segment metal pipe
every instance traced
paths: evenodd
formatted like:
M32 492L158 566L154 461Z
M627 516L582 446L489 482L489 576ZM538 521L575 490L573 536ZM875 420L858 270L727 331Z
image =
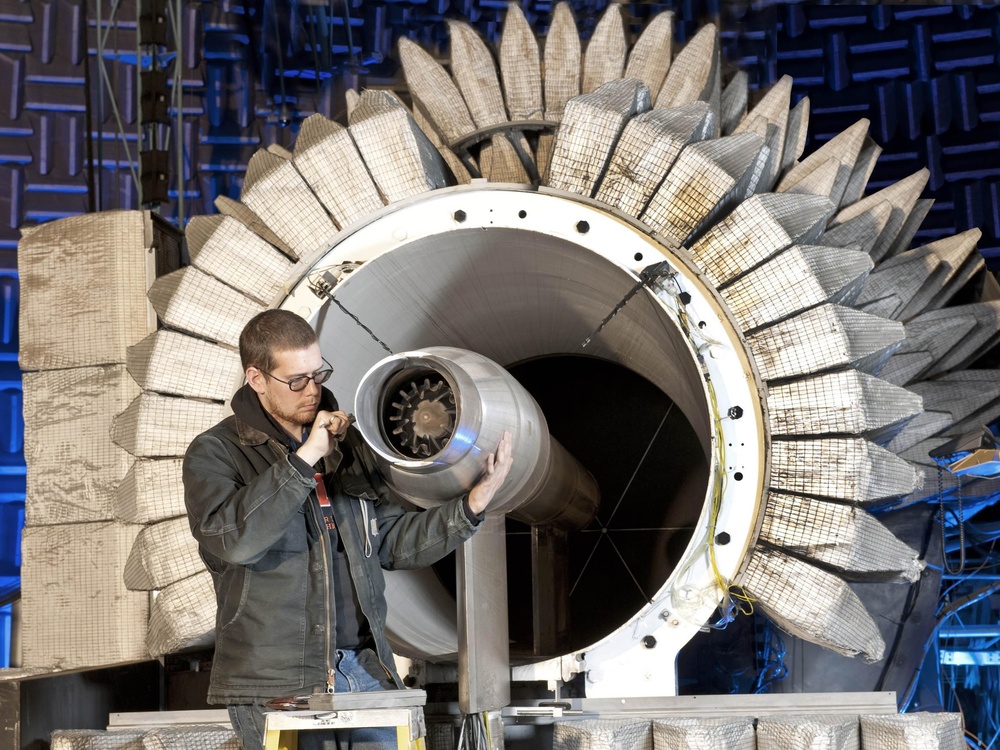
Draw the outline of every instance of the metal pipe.
M358 388L355 407L359 430L377 454L388 483L404 497L424 507L467 493L483 472L488 454L494 451L505 429L513 433L515 454L511 472L490 506L491 512L506 514L531 525L548 524L561 528L581 528L591 521L599 501L599 488L590 473L550 436L543 412L527 391L500 365L476 353L452 347L435 347L392 355L375 364L362 379Z

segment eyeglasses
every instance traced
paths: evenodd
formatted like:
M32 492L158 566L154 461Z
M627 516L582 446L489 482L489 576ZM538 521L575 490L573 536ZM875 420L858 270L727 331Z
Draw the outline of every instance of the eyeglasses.
M300 375L293 377L289 380L283 380L265 371L260 370L264 375L287 385L291 391L296 392L303 391L310 380L314 382L318 385L325 383L331 376L333 372L332 366L323 357L323 361L327 368L315 372L311 375Z

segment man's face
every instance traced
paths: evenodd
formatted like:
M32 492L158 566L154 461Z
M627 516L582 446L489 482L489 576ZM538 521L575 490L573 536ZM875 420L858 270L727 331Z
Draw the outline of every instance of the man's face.
M274 377L269 377L262 371L252 367L247 369L247 381L258 395L264 408L284 427L297 437L303 425L311 425L315 419L319 406L322 388L310 379L302 391L292 391L287 384L276 379L288 381L297 376L310 375L327 368L322 359L320 347L317 342L306 349L281 351L274 354L274 367L269 374Z

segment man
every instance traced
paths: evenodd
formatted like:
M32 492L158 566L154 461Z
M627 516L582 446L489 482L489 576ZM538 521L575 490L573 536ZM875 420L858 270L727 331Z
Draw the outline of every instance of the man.
M389 501L387 489L360 435L329 391L321 387L333 370L322 356L315 332L303 318L285 310L269 310L256 316L245 327L238 342L247 383L232 398L233 415L197 437L188 448L183 467L185 499L192 531L214 580L217 597L216 642L208 702L225 704L245 750L261 750L263 739L263 705L273 699L326 691L371 690L403 687L384 633L386 612L382 569L423 567L437 561L471 536L511 466L511 436L505 432L495 456L489 456L485 473L468 495L423 512L407 512Z

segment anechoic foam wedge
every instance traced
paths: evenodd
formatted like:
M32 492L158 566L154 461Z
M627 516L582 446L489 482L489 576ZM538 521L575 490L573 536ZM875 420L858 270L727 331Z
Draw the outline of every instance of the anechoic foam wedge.
M765 143L770 149L761 179L763 190L770 191L778 179L781 168L783 151L785 144L792 85L792 78L786 75L770 88L765 95L731 132L735 134L753 130L755 121L767 123L767 129L765 133Z
M347 129L319 114L314 114L304 121L296 141L293 163L311 188L338 228L346 227L382 207L381 197Z
M811 107L809 97L805 96L790 110L786 132L786 139L781 161L779 174L783 175L788 173L798 162L804 152L808 134L809 115Z
M981 255L974 252L981 233L977 228L951 237L944 238L886 259L872 275L858 300L858 306L881 315L905 321L921 313L941 307L969 276L981 269L984 263Z
M159 592L150 607L147 642L150 655L155 657L196 646L207 646L213 644L216 610L216 596L210 572L205 571L171 584Z
M762 193L751 197L741 203L727 216L691 245L691 252L699 266L715 286L722 286L793 244L810 244L821 232L834 207L828 199L816 196L803 196L769 193Z
M213 202L220 214L231 217L242 224L267 243L273 246L292 260L298 260L298 256L295 250L284 240L272 231L259 216L247 206L224 195L218 195Z
M795 245L725 287L720 293L744 331L752 330L789 317L803 310L823 303L850 304L859 291L873 265L870 256L858 250L805 245Z
M921 395L893 385L869 374L850 369L820 375L769 387L767 398L769 425L773 435L778 436L839 434L864 435L920 414L922 409Z
M250 159L239 200L254 212L293 252L295 258L303 258L328 247L338 229L292 161L275 155L265 150L260 150Z
M712 117L705 102L694 102L679 108L653 110L637 115L629 120L615 146L605 174L595 194L597 199L632 216L640 214L686 144L707 137Z
M880 574L895 574L911 582L917 580L924 567L917 552L900 541L870 513L856 506L772 492L768 495L759 538L788 552L806 557L856 577L871 577Z
M831 649L846 656L862 656L868 663L882 659L885 645L876 625L848 584L835 575L776 550L757 547L751 555L749 564L739 580L743 587L755 600L754 604L787 632Z
M468 165L446 145L443 138L429 118L423 105L419 100L413 97L413 107L411 114L415 122L428 139L435 147L453 176L456 184L469 184L472 178ZM469 161L473 162L471 155L467 154L465 156Z
M921 192L926 185L929 177L929 170L925 168L840 210L830 223L835 226L864 212L874 205L885 201L891 204L893 209L889 219L873 248L871 253L874 260L879 261L888 254L910 213L914 208Z
M467 105L454 81L441 65L419 46L405 37L399 37L399 52L408 88L416 99L420 101L432 123L446 141L446 145L459 140L476 129Z
M351 115L349 129L367 167L386 202L393 202L445 186L444 165L440 155L401 104L390 94L369 89L362 93L360 102Z
M141 524L151 523L186 514L182 479L182 458L163 459L136 459L116 489L114 500L115 518L123 522Z
M867 440L860 438L819 438L815 439L777 439L773 441L770 487L775 491L844 500L864 505L891 498L906 496L919 487L919 478L913 466L889 451Z
M543 90L545 105L545 119L560 121L569 100L580 94L581 46L576 24L569 6L567 2L558 2L553 12L552 22L545 40L543 55L543 66L545 73L543 81Z
M702 748L711 748L715 750L756 750L753 716L742 717L736 716L716 717L702 716L679 717L654 718L652 722L653 742L652 747L658 750L698 750Z
M892 205L884 201L873 205L868 210L849 220L825 230L822 235L821 243L828 246L839 247L856 246L870 255L871 251L892 214Z
M124 568L123 580L128 590L149 591L156 590L205 570L205 566L199 554L197 542L191 533L187 517L183 516L147 525L141 530L134 543Z
M230 397L242 380L242 368L238 351L175 331L164 329L152 334L128 349L127 364L129 372L144 390L167 394L224 401Z
M467 105L473 120L479 129L505 122L508 118L494 60L485 43L475 30L467 23L450 19L447 23L449 29L451 56L451 66L454 79Z
M168 326L233 347L237 347L240 333L247 322L266 307L208 275L193 267L187 267L156 279L147 295L163 322Z
M519 5L511 4L507 7L499 49L499 65L507 111L511 120L542 119L544 107L538 42Z
M651 746L651 725L649 721L630 717L621 719L573 720L557 720L553 723L552 736L553 750L570 750L570 748L614 748L618 750L648 750Z
M263 304L267 304L284 291L284 284L295 265L288 257L264 241L243 224L230 216L216 214L193 217L185 230L192 265Z
M833 138L783 175L776 188L777 192L788 191L818 168L827 168L831 161L839 165L834 181L834 185L829 195L835 203L839 204L866 139L870 121L864 118Z
M720 121L719 129L721 135L731 135L741 120L746 116L749 100L749 77L745 71L740 70L736 72L721 92L719 117Z
M670 11L663 11L654 16L645 26L639 38L629 53L624 78L639 78L651 92L659 92L671 63L674 19L674 13Z
M902 226L897 234L895 239L883 257L889 258L907 250L934 204L934 199L917 199L912 208L906 216Z
M660 234L675 238L683 244L688 244L701 227L708 225L714 217L752 191L751 183L755 176L752 168L764 145L761 137L751 132L693 143L684 148L665 179L650 201L640 219Z
M190 442L198 435L226 417L226 408L221 404L210 402L163 396L151 393L144 393L133 400L126 410L116 416L112 424L111 435L113 441L134 456L151 458L183 456Z
M798 714L796 715L776 715L759 717L756 724L756 750L788 750L788 748L827 748L831 750L860 750L860 728L857 714Z
M492 182L524 184L530 181L521 158L510 139L506 135L501 134L495 136L482 146L479 157L479 165L482 176Z
M963 724L963 716L959 713L939 713L919 712L917 713L878 715L873 714L860 716L861 737L862 747L866 750L895 750L903 748L933 748L937 750L964 750L967 746Z
M960 368L971 359L995 344L1000 333L1000 302L983 302L934 310L917 316L905 324L906 340L886 365L883 377L899 385L904 385L918 378L927 378ZM916 362L922 362L924 367L917 369Z
M76 523L47 526L26 526L23 531L21 581L22 666L67 670L146 660L146 625L149 608L147 593L127 591L120 573L141 526L111 523Z
M619 5L613 3L608 5L597 24L584 53L581 90L585 94L591 92L608 82L622 77L627 49L624 26Z
M712 24L705 24L676 56L667 72L663 84L655 97L655 108L676 107L697 100L707 101L717 117L720 110L721 89L718 28Z
M902 324L848 308L832 304L825 304L772 325L747 336L747 343L765 380L774 380L804 375L846 366L877 374L889 357L906 337Z
M849 178L840 199L839 205L842 207L853 203L859 200L864 196L864 192L877 161L882 152L882 148L868 135L862 145Z
M606 84L595 91L572 99L567 105L554 144L548 179L548 186L588 196L593 192L605 170L616 142L631 117L649 109L649 92L638 79L620 79Z
M26 479L25 519L27 525L69 524L112 520L113 516L113 500L117 486L132 464L130 456L111 441L109 432L114 419L141 391L121 364L26 373L22 375L24 430L24 457L28 469Z

